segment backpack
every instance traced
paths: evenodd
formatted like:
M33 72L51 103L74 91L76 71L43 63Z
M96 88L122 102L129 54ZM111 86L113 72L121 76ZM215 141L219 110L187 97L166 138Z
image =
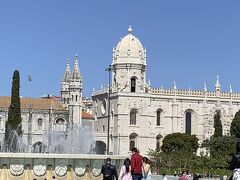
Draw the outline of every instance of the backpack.
M104 179L107 180L112 180L113 178L113 166L111 164L107 164L106 166L105 164L104 171Z

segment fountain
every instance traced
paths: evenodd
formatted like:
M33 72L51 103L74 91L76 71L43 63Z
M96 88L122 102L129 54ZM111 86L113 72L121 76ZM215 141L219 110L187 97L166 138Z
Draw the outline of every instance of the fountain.
M42 143L37 144L33 147L31 152L36 153L57 153L64 154L62 153L69 154L95 154L95 137L94 137L90 126L87 126L79 128L78 126L73 126L70 131L71 132L67 133L64 131L59 131L58 129L54 128L51 132L47 132L45 131L42 136Z
M68 129L68 131L61 130L61 128L53 127L51 132L43 132L41 139L41 143L36 143L29 152L28 145L23 143L23 139L17 135L17 130L12 130L9 137L11 137L10 146L6 149L4 143L1 143L0 164L0 179L9 180L17 179L22 180L32 179L45 180L43 179L51 180L54 175L58 179L66 179L70 180L85 179L102 179L101 172L101 167L108 155L96 155L95 150L95 139L90 126L80 127L75 125L66 129ZM121 156L111 155L114 164L119 168L126 156ZM4 139L4 134L2 134L0 138Z
M7 152L30 153L44 153L77 154L95 154L95 138L93 134L90 126L80 127L80 128L76 125L73 125L68 133L65 131L58 130L55 126L51 132L44 131L42 135L41 142L36 143L29 151L26 144L23 143L22 137L17 134L17 130L11 130L10 135L8 140L10 143L9 147L2 141L0 145L0 151L3 152ZM1 135L1 139L3 139L4 135L2 133Z

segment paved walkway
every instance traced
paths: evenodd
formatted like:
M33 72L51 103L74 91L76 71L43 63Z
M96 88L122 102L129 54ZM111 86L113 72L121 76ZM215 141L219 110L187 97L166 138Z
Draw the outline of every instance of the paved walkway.
M163 176L159 175L152 175L152 180L162 180L163 178ZM167 176L167 179L170 180L178 180L178 177L176 176ZM220 180L220 178L201 178L198 180ZM189 180L192 180L192 177L190 177Z

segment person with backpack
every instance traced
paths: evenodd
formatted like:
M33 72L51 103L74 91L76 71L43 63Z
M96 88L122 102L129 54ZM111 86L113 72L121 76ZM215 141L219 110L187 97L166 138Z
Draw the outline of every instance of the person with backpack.
M104 165L102 165L101 173L103 174L103 180L114 180L114 176L116 180L118 179L117 171L115 166L111 164L111 158L107 158L106 160L106 164Z
M240 142L237 142L236 145L236 153L232 158L232 159L229 169L232 170L233 170L233 176L230 178L233 180L240 180Z

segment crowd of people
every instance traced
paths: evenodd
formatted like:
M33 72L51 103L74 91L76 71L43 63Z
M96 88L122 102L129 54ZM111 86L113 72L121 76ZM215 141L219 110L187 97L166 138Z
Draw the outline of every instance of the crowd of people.
M132 149L132 154L131 159L127 158L125 159L123 164L120 170L119 177L115 166L111 164L111 159L109 158L107 158L106 162L107 163L102 166L101 172L103 175L103 180L115 180L113 179L120 180L151 180L151 173L150 162L148 158L146 157L142 157L136 147Z
M131 158L126 158L124 161L123 165L121 166L119 176L118 175L116 167L112 164L111 163L111 158L107 158L106 161L106 165L105 163L102 167L101 172L103 175L103 180L151 180L151 175L152 175L151 171L150 162L149 158L145 157L142 157L136 147L132 149L132 154ZM189 177L187 171L183 171L178 177L178 180L188 180ZM167 180L166 174L162 174L163 178L163 180Z
M151 173L150 160L146 157L142 157L137 149L138 148L133 148L132 151L132 155L130 159L128 158L125 159L123 164L120 170L119 177L115 166L111 164L111 159L107 157L106 164L102 166L101 172L103 175L103 180L115 180L113 179L120 180L151 180ZM233 171L233 175L228 179L233 180L240 180L240 143L239 141L236 145L236 154L233 156L229 169ZM178 180L188 180L189 176L187 171L183 171L182 173L178 175ZM194 173L192 179L194 180L198 180L199 176L195 174ZM165 174L163 174L163 180L167 180L167 178ZM227 179L226 175L221 178L222 180Z

